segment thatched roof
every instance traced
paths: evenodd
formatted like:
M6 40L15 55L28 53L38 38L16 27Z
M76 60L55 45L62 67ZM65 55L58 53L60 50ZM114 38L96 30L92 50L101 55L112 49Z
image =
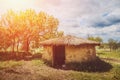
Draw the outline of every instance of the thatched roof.
M80 38L73 36L69 36L71 35L57 38L55 38L44 41L39 44L44 45L76 45L74 46L85 44L96 45L100 45L100 43L93 41L81 38Z

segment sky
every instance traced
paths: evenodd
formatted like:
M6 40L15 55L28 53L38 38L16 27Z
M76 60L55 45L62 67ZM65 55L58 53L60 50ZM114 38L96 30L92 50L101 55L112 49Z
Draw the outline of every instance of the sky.
M43 11L49 14L49 15L53 15L54 17L58 18L59 22L58 30L61 31L65 31L63 32L67 35L72 35L85 38L89 35L92 36L99 36L101 37L106 41L111 38L115 39L120 41L120 0L0 0L0 14L2 14L6 12L7 10L12 9L17 11L22 10L31 9L29 8L34 9L38 12Z

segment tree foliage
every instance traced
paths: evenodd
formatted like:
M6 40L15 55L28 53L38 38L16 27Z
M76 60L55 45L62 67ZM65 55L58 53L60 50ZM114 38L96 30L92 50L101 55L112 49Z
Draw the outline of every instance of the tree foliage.
M7 49L8 47L12 47L11 48L13 52L16 51L22 50L28 52L31 47L31 45L34 45L34 47L39 47L39 43L40 41L55 37L58 37L63 35L63 32L58 32L57 29L59 23L58 19L54 18L53 16L49 15L44 12L42 12L36 13L34 10L30 9L29 10L17 12L15 12L11 10L10 10L6 13L1 16L0 23L0 35L1 33L0 38L1 36L0 44L0 48L3 49Z
M10 36L7 30L8 29L4 27L0 27L0 48L2 51L6 51L7 48L11 45L11 41L9 39Z
M88 40L90 40L102 43L103 41L103 39L101 37L97 36L98 37L88 36Z
M108 40L108 44L111 52L111 50L117 50L120 46L119 45L120 43L118 41L111 38Z

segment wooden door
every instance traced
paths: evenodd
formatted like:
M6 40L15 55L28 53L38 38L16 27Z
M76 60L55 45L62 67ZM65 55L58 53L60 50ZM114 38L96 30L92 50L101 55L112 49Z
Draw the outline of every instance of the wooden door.
M65 46L53 46L53 63L52 61L53 65L54 66L58 66L61 67L64 63L65 65Z

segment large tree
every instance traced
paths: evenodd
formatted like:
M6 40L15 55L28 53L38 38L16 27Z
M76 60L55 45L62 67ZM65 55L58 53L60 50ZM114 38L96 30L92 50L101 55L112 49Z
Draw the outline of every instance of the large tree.
M20 46L21 46L21 49L22 47L24 51L28 52L31 46L29 45L35 45L35 47L39 47L39 43L41 40L50 39L48 38L58 37L63 35L63 32L59 32L57 31L58 25L59 24L58 19L54 18L54 17L43 12L36 13L34 10L29 9L29 10L17 12L15 12L11 10L6 13L3 15L2 16L0 20L1 23L0 26L5 26L7 31L9 35L5 37L10 38L6 41L11 41L12 51L14 52L15 50L18 51Z
M11 40L9 40L9 36L10 36L6 27L0 27L0 50L2 51L6 51L9 46L10 48L11 42Z

